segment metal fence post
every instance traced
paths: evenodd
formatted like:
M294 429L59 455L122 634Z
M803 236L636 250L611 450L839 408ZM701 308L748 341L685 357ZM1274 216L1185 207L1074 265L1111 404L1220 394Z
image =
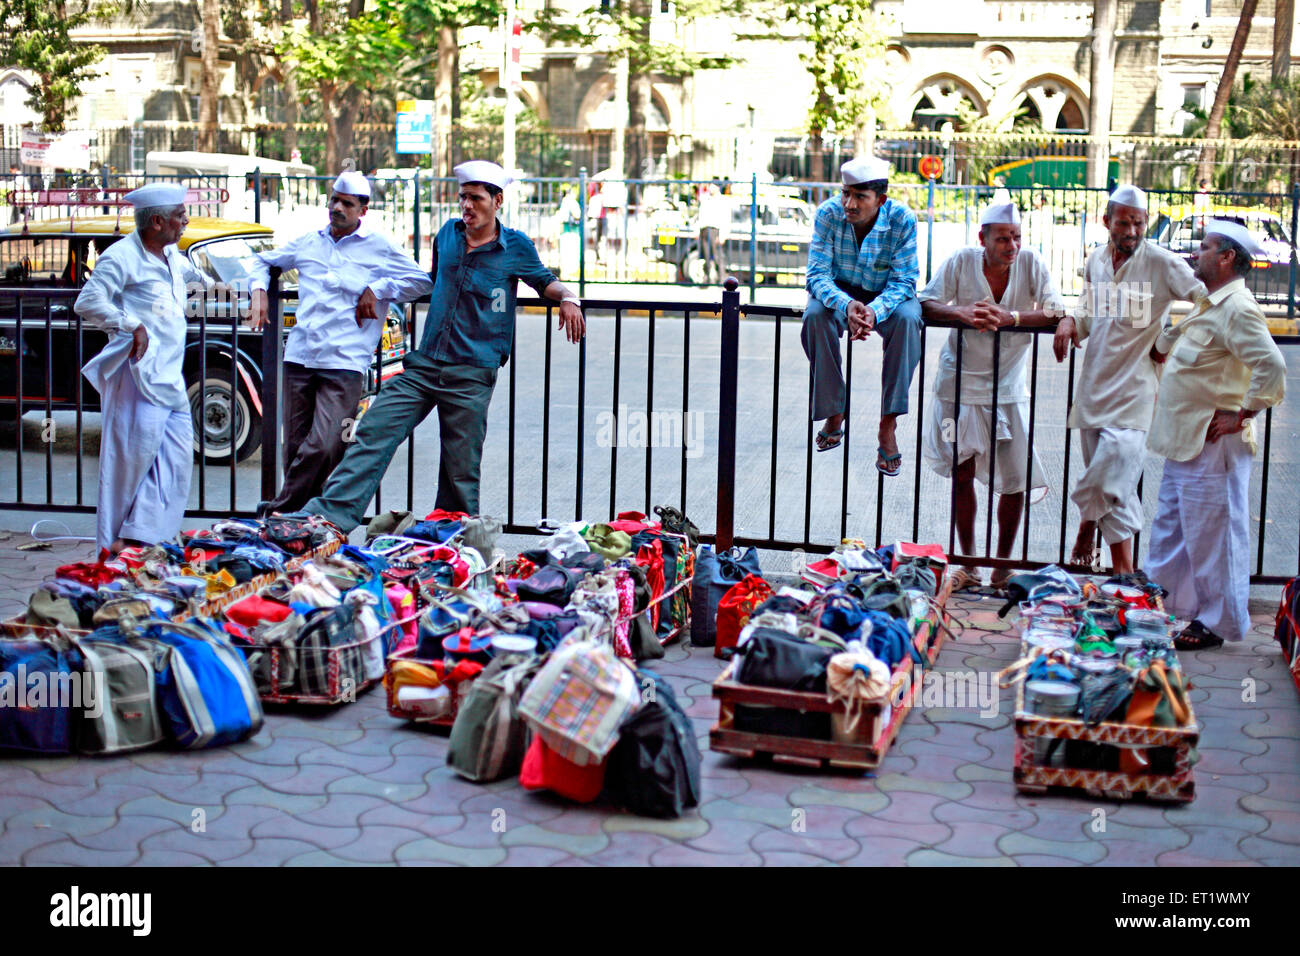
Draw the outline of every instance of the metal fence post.
M101 187L102 193L106 199L109 187L109 169L107 165L101 165L100 169ZM102 214L107 215L112 214L110 209L107 205L102 208Z
M260 166L253 171L254 205L254 222L260 224L261 220L261 202L262 188Z
M413 177L414 196L413 205L413 256L418 266L420 262L420 168L416 166Z
M579 298L585 298L586 229L587 215L587 169L584 165L579 172L579 193L580 223L579 236L580 240L579 257Z
M262 331L262 412L261 500L268 501L275 499L280 469L279 421L280 417L280 387L282 328L280 286L280 268L274 266L269 270L270 278L268 291L267 322Z
M932 257L934 226L935 182L934 177L928 177L927 217L927 245L926 268L926 284L930 282L932 271Z
M756 257L757 235L757 209L758 205L757 186L757 176L755 172L751 174L750 249L749 290L749 300L752 305L756 300Z
M737 280L732 276L726 276L724 287L721 320L721 350L719 372L719 399L718 470L716 497L716 549L720 551L731 548L734 538L734 492L736 464L738 365L740 306Z
M1290 258L1289 281L1287 312L1288 319L1293 319L1295 315L1295 300L1297 281L1297 249L1298 227L1300 223L1300 182L1292 185L1291 199L1292 225L1290 239Z

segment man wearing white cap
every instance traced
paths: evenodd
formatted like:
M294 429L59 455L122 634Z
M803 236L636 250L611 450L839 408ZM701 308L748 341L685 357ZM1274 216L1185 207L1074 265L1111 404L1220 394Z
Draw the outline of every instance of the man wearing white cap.
M461 218L447 221L433 239L433 294L419 349L406 355L403 372L387 384L356 430L356 438L320 494L305 504L304 510L324 516L347 531L358 525L400 443L437 407L441 437L436 508L478 514L482 448L489 404L499 369L510 358L514 338L517 282L524 281L543 296L559 302L559 323L574 344L586 333L579 299L542 264L530 239L522 232L504 226L497 219L510 178L500 166L483 160L457 165Z
M1256 449L1253 418L1261 410L1279 404L1284 397L1286 365L1255 299L1244 283L1259 248L1247 230L1235 221L1211 220L1206 227L1195 271L1209 292L1193 314L1159 336L1152 347L1151 359L1166 364L1147 447L1166 458L1146 566L1149 577L1169 590L1166 609L1192 622L1174 642L1181 650L1200 650L1242 640L1248 627L1250 527L1249 488L1252 457Z
M935 381L935 396L923 446L926 463L946 479L955 475L955 525L963 554L975 554L976 477L999 492L997 557L1010 559L1028 488L1041 497L1047 489L1042 467L1029 445L1029 394L1026 365L1032 336L1005 330L1054 324L1064 313L1064 304L1044 262L1033 250L1021 248L1020 214L1013 202L989 206L981 220L978 245L961 249L945 260L919 296L924 317L960 322L974 331L952 330L941 351ZM993 573L992 584L1000 588L1010 573L1002 569ZM960 402L957 395L958 349L960 353ZM963 581L976 583L968 573Z
M1174 301L1199 299L1206 291L1185 261L1173 252L1145 241L1148 220L1146 193L1128 184L1111 193L1103 220L1109 232L1109 243L1096 249L1086 260L1084 286L1074 317L1065 317L1058 326L1053 346L1058 361L1064 361L1070 346L1088 340L1067 426L1078 430L1085 469L1071 496L1080 513L1080 525L1069 562L1090 567L1100 565L1095 543L1098 531L1110 549L1114 574L1134 571L1133 538L1141 530L1144 516L1138 489L1145 459L1146 434L1151 422L1158 382L1156 365L1148 355L1162 329L1170 324L1170 307Z
M154 544L174 538L180 528L189 493L193 453L192 419L182 370L187 324L185 312L187 288L196 283L207 289L213 283L178 252L176 243L187 225L185 186L154 182L123 197L134 207L135 230L103 251L73 308L91 325L109 333L108 343L82 371L101 396L102 421L97 500L97 545L115 553L132 544Z
M275 250L258 254L252 280L252 328L261 329L267 319L268 266L298 270L299 298L295 324L289 335L284 354L285 443L285 480L277 497L258 506L261 513L298 510L324 487L325 482L343 456L350 423L354 421L367 370L372 364L390 301L409 301L429 293L433 284L411 257L365 223L371 191L369 181L358 171L346 171L337 177L328 200L329 226L303 235Z
M812 364L811 419L826 421L816 437L819 452L837 447L843 441L846 388L841 365L840 340L847 329L851 341L865 339L873 329L881 334L884 347L881 402L876 467L883 475L897 476L902 464L895 435L897 418L908 411L908 390L920 353L921 310L917 298L916 220L906 206L887 197L889 163L869 157L850 161L841 167L842 192L818 207L810 249L806 286L810 296L803 317L801 341Z

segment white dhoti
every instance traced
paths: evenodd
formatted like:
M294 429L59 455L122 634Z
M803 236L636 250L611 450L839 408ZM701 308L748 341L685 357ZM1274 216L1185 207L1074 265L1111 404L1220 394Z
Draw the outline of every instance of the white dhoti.
M975 477L987 485L989 479L993 405L963 405L955 421L955 403L935 398L922 442L924 460L930 468L945 478L951 477L954 437L957 444L957 462L962 465L971 458L975 458ZM1027 484L1026 477L1031 465L1028 438L1029 402L998 404L997 443L995 457L994 490L1000 494L1013 494L1025 491L1028 483L1032 501L1041 500L1048 488L1037 453L1032 454L1032 476Z
M1187 462L1166 461L1145 569L1149 577L1170 591L1164 607L1182 619L1199 620L1206 628L1226 641L1240 641L1251 625L1248 611L1250 558L1249 489L1252 455L1248 446L1235 434L1205 445L1201 453Z
M173 538L180 529L188 499L192 472L193 436L191 413L150 403L140 393L129 365L124 363L103 380L101 442L98 479L97 542L101 550L120 537L153 544Z
M1141 530L1144 518L1141 500L1137 490L1146 457L1146 430L1106 427L1097 429L1082 428L1078 430L1085 469L1070 497L1078 509L1082 520L1096 522L1107 545L1113 545L1131 538Z

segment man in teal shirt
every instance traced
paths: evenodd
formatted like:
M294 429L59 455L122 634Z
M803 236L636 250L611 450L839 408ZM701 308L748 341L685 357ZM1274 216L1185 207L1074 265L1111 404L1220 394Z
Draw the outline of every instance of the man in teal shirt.
M358 525L398 447L435 407L439 411L440 465L435 508L478 514L482 449L491 397L499 370L510 357L514 336L517 282L522 281L547 298L560 302L560 323L570 342L577 343L586 332L580 300L541 263L532 241L523 233L502 225L497 219L510 178L500 166L486 161L471 161L457 166L461 218L446 222L434 238L432 277L435 283L420 348L404 358L404 371L386 385L359 424L352 444L319 496L306 503L304 511L322 515L347 532Z

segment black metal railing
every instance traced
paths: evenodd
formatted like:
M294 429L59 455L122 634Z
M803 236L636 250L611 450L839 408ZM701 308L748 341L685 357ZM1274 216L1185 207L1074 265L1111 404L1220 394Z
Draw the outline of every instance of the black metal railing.
M484 452L482 511L500 515L510 533L541 533L541 519L609 517L621 510L670 502L687 513L718 543L823 553L844 537L860 537L876 545L896 540L933 540L957 551L953 520L956 478L940 479L923 464L923 442L938 352L929 337L956 324L926 321L912 394L912 413L899 420L898 444L909 453L899 477L887 478L874 470L874 441L858 453L854 430L874 427L879 351L873 340L847 344L844 356L848 398L844 438L838 452L816 456L809 411L808 364L800 345L800 309L744 304L733 279L717 300L696 302L587 300L588 336L575 348L557 330L555 302L523 299L504 387L496 390ZM86 414L98 409L97 397L79 373L95 343L71 308L74 290L0 288L0 333L15 346L8 357L0 353L0 377L24 387L0 390L16 435L12 451L0 450L0 509L94 512L93 496L86 488ZM281 331L258 335L240 327L236 312L214 317L202 309L192 335L199 384L215 366L227 402L248 389L238 360L256 357L261 449L246 461L205 462L206 436L198 427L197 481L190 516L251 515L258 500L272 498L279 484ZM1077 453L1065 420L1075 394L1075 354L1064 365L1043 360L1041 342L1051 328L1018 328L980 334L1029 335L1029 463L1036 449L1047 473L1048 496L1037 503L1026 493L1018 556L993 557L994 482L985 480L983 553L954 560L998 567L1031 567L1064 562L1071 515L1068 496ZM1300 521L1288 497L1270 514L1270 483L1293 487L1300 474L1288 451L1300 423L1285 404L1262 415L1262 463L1252 478L1252 511L1258 511L1253 582L1278 584L1300 571L1300 553L1285 542L1300 539ZM381 484L373 510L396 504L422 514L433 506L437 423L417 427ZM24 417L38 411L48 426L60 412L75 416L74 442L46 440L37 458L24 441ZM407 308L407 343L416 344L422 302ZM285 296L273 280L270 314L279 316ZM961 396L961 337L957 337L955 395ZM1286 352L1300 344L1300 336L1277 336ZM1001 370L995 363L993 393L996 405ZM1148 514L1155 497L1143 481ZM234 433L237 411L225 409ZM996 470L996 441L987 476Z

